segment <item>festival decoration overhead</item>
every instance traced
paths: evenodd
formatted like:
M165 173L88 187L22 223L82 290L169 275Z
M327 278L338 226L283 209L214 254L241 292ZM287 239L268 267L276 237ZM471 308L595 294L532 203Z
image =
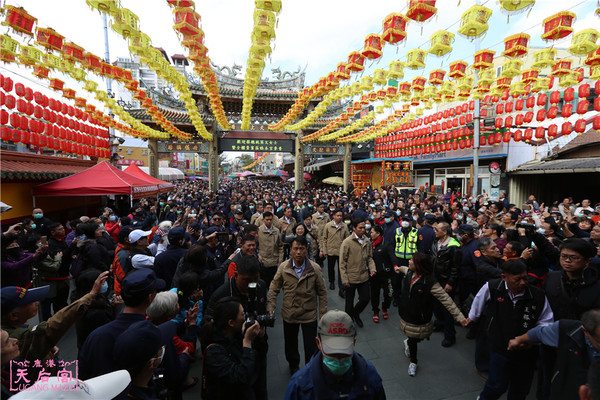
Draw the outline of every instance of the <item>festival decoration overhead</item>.
M488 26L487 22L493 11L483 6L478 5L474 5L463 14L461 18L461 25L458 31L460 34L469 38L474 38L482 36L488 30Z
M250 164L244 167L241 168L244 170L248 170L253 168L271 154L268 152L266 153L265 153L253 162Z
M543 27L544 31L541 37L547 41L553 40L557 40L565 37L569 35L573 32L573 28L571 26L576 16L574 13L567 11L563 11L546 18L543 22Z

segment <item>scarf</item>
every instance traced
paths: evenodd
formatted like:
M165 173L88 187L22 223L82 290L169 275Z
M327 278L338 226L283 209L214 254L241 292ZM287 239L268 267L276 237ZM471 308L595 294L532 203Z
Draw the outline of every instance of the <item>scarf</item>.
M380 236L380 237L373 241L373 248L374 248L378 245L383 241L383 236Z

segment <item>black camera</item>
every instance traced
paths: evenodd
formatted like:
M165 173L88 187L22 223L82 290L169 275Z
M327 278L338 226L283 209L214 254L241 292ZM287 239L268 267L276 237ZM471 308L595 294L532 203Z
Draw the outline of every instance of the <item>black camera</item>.
M517 224L517 228L521 228L525 229L527 233L532 233L536 231L536 225L534 224L526 223L520 222L522 223Z
M274 323L275 319L274 315L270 314L258 314L256 310L257 296L257 282L253 282L248 284L248 302L247 309L245 313L246 320L245 323L245 329L247 329L251 326L257 321L261 327L274 327Z

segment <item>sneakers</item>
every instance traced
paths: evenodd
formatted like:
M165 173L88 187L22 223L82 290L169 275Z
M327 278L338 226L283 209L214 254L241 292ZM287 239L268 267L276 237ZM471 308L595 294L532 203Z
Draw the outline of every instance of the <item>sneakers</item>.
M380 319L379 320L379 315L377 314L373 314L373 322L375 323L379 323Z
M389 315L387 310L383 310L382 315L383 315L383 319L386 320L389 318Z
M408 375L412 377L413 377L416 375L417 365L416 363L410 363L408 369Z
M410 358L410 350L408 344L408 338L403 341L404 345L404 353L407 358Z

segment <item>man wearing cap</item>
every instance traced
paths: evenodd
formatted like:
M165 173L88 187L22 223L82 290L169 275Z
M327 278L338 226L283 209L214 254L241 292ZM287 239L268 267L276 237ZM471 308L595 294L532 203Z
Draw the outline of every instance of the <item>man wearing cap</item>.
M127 274L131 266L128 259L131 252L131 246L129 242L129 235L134 229L130 226L123 226L119 232L118 237L118 241L112 266L114 277L114 294L120 296L121 292L121 283L123 279Z
M171 283L179 261L183 257L187 250L186 244L188 243L186 236L190 237L185 231L183 227L175 227L169 230L168 235L169 244L166 250L156 256L154 260L154 269L158 278L165 280L167 287L171 288Z
M382 223L384 231L383 237L385 242L389 244L390 243L394 243L395 239L396 231L400 226L397 221L395 211L387 210L384 214L384 218L380 220L384 223ZM380 216L381 210L376 210L375 215L375 220L374 218L375 223L379 223L377 217L379 213Z
M401 227L397 228L394 240L392 243L394 247L394 254L396 259L394 263L394 269L398 266L408 266L408 263L414 253L417 252L419 238L417 229L412 226L412 216L409 212L402 215ZM392 274L392 285L393 289L394 305L398 302L400 290L400 287L402 280L399 274Z
M291 259L280 264L269 289L267 300L267 311L271 313L275 311L278 293L283 289L282 313L284 329L285 354L292 374L298 370L300 359L298 351L298 329L302 328L304 346L305 364L307 364L312 356L316 351L316 346L314 340L317 330L317 301L318 303L319 315L324 315L327 309L327 291L321 268L307 257L307 242L305 237L298 236L291 242Z
M87 338L79 352L79 377L84 380L117 370L113 356L114 345L118 336L134 323L145 320L147 307L151 304L158 290L164 289L166 283L157 277L152 269L142 268L129 273L122 281L122 292L121 296L125 305L123 312L112 321L94 330Z
M91 292L57 312L47 320L33 327L28 327L28 321L37 315L39 303L49 294L50 286L45 286L32 289L10 286L1 289L1 328L8 332L10 337L18 339L21 357L32 362L38 360L43 362L56 356L58 352L56 345L77 319L83 315L96 297L100 294L102 287L108 276L108 272L104 272L97 277Z
M361 398L370 399L386 399L381 377L371 363L354 350L356 339L356 329L351 317L345 312L338 310L331 310L321 317L318 327L318 335L316 341L319 351L313 357L309 363L293 375L288 385L285 400L349 399Z
M149 241L148 238L152 233L152 231L144 231L138 229L131 231L128 237L131 248L128 259L128 265L136 269L143 268L154 268L154 263L155 259L148 250Z
M478 289L477 284L477 279L476 268L479 263L481 257L481 253L477 248L477 240L474 239L474 230L472 226L467 224L459 224L458 235L462 244L461 249L461 262L459 270L459 297L462 305L469 295L475 295Z
M424 217L424 225L417 231L418 239L417 246L418 252L426 254L431 255L432 245L436 238L436 235L433 228L436 218L433 214L427 213Z

